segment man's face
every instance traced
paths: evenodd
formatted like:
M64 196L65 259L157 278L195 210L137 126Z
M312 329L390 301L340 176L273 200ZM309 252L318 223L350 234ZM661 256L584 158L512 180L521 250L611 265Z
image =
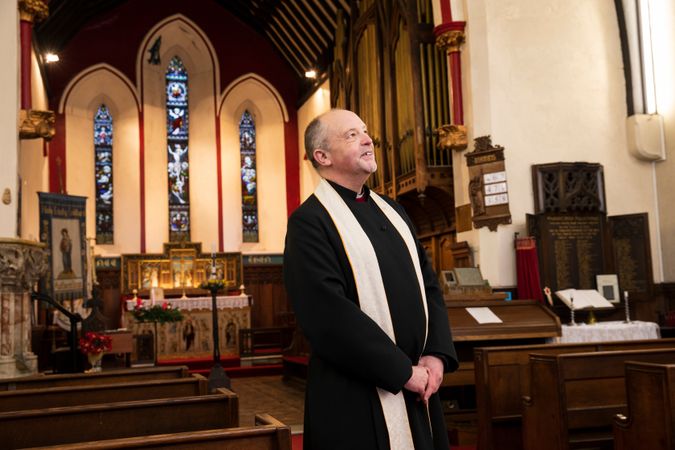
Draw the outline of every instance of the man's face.
M366 126L358 116L351 111L339 110L330 113L323 118L327 127L328 144L329 148L326 153L333 169L346 175L368 176L377 170L377 164L375 159L373 142L367 132Z

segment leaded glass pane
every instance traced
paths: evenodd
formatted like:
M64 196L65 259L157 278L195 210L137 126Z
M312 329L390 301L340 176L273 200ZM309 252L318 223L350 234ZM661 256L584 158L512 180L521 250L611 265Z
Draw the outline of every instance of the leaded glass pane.
M188 127L188 76L180 58L176 56L170 61L166 74L167 114L168 185L169 191L169 229L171 242L190 240L189 180Z
M257 199L257 179L256 156L256 133L254 120L249 111L245 111L240 122L240 147L241 169L242 203L242 214L243 242L259 242L259 235Z
M98 109L94 119L95 177L95 187L96 193L95 197L96 219L96 244L113 244L113 173L112 156L113 129L112 118L107 107L102 104Z

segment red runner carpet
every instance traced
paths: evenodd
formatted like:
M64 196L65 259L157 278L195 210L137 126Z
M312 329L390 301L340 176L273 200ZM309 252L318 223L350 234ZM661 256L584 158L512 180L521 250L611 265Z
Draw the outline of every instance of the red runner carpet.
M303 450L302 434L293 434L292 437L292 450ZM476 446L451 446L450 449L453 450L476 450Z
M230 378L234 378L251 376L278 375L282 373L282 364L265 364L250 366L241 366L240 358L236 356L221 356L221 365ZM203 357L201 358L190 358L162 359L157 362L157 366L169 366L184 365L188 366L189 373L198 373L208 378L210 372L213 365L213 358L209 357Z

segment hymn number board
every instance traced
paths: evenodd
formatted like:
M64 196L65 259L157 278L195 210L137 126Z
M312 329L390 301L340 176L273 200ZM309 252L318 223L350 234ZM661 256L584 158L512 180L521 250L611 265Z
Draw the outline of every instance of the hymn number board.
M475 150L465 155L469 172L469 192L471 201L473 225L477 228L486 226L492 231L496 231L498 224L511 224L511 217L509 207L509 198L504 158L504 147L496 145L492 145L490 136L484 136L475 139Z

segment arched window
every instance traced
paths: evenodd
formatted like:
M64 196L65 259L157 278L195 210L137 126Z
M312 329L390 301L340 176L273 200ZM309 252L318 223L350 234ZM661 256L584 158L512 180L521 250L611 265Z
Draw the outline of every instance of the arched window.
M114 236L113 231L113 183L112 144L113 129L112 118L107 107L103 103L98 109L94 118L95 180L96 237L96 244L112 244Z
M256 151L256 133L254 120L247 109L243 114L239 125L240 141L241 175L242 197L242 214L243 242L259 242L259 237L258 231L257 184Z
M176 55L170 62L166 74L166 88L167 98L166 102L167 116L168 183L169 195L169 242L190 241L189 174L188 133L188 76L181 59Z

